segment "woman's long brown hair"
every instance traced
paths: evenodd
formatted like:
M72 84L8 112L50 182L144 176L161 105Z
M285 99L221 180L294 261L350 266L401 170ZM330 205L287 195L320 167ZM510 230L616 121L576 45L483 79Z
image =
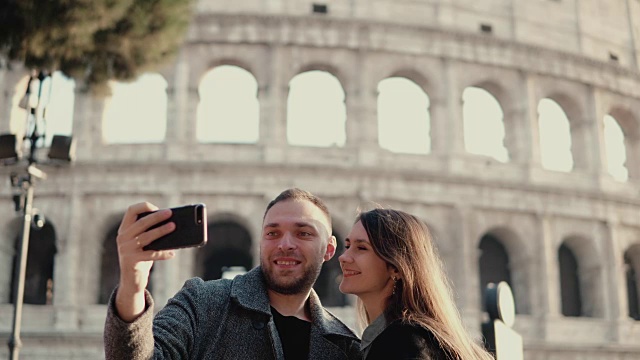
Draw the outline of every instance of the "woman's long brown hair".
M402 211L390 209L375 209L360 213L358 219L366 231L375 253L389 265L399 271L400 279L397 283L395 294L389 298L385 313L388 322L399 319L405 322L419 325L431 331L450 358L465 360L490 360L494 358L474 341L465 329L452 296L452 292L441 261L434 246L430 231L424 223L414 216ZM360 316L369 324L373 319L369 319L360 301L359 303Z

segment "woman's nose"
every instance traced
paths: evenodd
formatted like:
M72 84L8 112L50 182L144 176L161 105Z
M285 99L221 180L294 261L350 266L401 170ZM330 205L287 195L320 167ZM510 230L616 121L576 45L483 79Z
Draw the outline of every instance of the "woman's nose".
M338 258L338 259L340 263L347 262L351 262L352 260L352 258L348 255L346 251L345 252L341 254Z

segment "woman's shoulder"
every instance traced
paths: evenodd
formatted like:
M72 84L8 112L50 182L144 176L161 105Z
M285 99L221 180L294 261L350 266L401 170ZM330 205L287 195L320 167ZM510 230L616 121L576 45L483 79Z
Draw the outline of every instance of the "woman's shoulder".
M439 342L432 331L417 324L409 323L396 320L387 326L385 329L374 341L367 357L367 360L382 359L420 359L443 360L448 359L447 354L441 347Z
M397 320L388 325L381 335L384 334L389 339L397 340L406 339L410 339L414 342L431 345L439 347L439 342L433 332L426 328L417 324L404 322Z

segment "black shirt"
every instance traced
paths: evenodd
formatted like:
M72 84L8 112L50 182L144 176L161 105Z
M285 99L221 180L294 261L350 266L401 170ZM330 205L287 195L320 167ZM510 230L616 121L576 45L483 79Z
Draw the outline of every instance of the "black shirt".
M308 359L309 353L309 347L311 323L297 318L293 316L284 316L277 312L275 308L271 307L271 311L277 328L283 349L285 359L290 360L295 360Z

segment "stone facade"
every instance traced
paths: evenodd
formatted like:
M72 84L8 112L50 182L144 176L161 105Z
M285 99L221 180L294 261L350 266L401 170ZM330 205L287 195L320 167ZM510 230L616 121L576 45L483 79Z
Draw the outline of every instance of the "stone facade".
M102 355L102 329L106 308L98 302L101 281L100 266L105 236L117 225L126 207L135 202L148 201L164 207L196 202L207 203L210 222L231 217L251 234L254 266L258 261L262 214L268 201L284 189L295 185L323 196L333 213L336 233L347 234L358 207L372 201L416 214L432 227L466 325L478 336L482 317L478 268L480 240L488 233L501 241L508 255L514 293L520 310L514 328L524 336L525 359L636 359L640 357L640 322L630 318L623 254L630 253L636 274L640 274L640 61L640 2L633 0L453 0L333 1L202 1L197 2L192 25L176 60L161 72L168 83L167 140L160 144L104 144L100 135L104 101L78 91L75 98L74 135L78 138L77 161L69 167L46 167L49 179L37 185L35 203L55 228L57 247L52 305L24 305L22 359L101 359ZM207 71L220 64L238 65L256 76L260 106L260 138L256 144L205 144L196 142L195 128L199 81ZM286 144L288 83L295 75L308 70L327 70L339 80L346 94L346 143L343 147L311 148ZM430 97L432 151L427 155L396 154L378 147L376 120L377 83L391 76L406 77L420 86ZM465 153L461 94L468 85L488 89L503 107L509 163ZM543 98L552 98L562 106L570 119L575 167L570 173L551 172L541 167L536 105ZM12 305L8 303L14 240L20 230L20 220L14 211L8 180L0 183L0 338L4 343L11 331ZM193 273L196 250L181 250L175 260L155 264L152 276L154 297L163 305ZM577 257L584 317L563 317L557 249L564 243ZM617 182L607 173L602 118L614 113L626 136L628 182ZM0 68L0 118L8 119L16 84L24 72ZM355 327L353 306L334 309L347 322ZM313 5L326 5L327 13L312 13ZM0 177L6 178L12 169L0 167ZM8 121L0 121L0 132L9 131Z

